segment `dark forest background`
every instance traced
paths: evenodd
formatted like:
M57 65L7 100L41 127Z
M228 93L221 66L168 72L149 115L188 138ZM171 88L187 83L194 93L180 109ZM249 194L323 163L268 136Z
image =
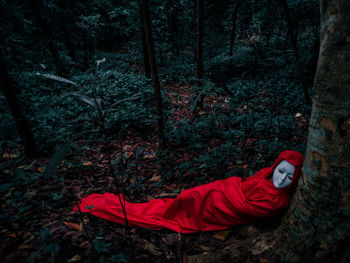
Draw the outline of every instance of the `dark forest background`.
M189 237L179 245L178 236L166 230L155 233L144 229L127 229L95 218L69 214L75 202L90 193L111 191L124 193L129 201L143 201L159 197L172 197L184 189L231 176L250 176L255 171L271 164L282 150L290 149L305 153L311 106L312 90L319 52L320 9L318 0L284 0L278 1L258 0L212 1L196 0L109 1L24 0L20 1L0 1L1 17L0 48L1 52L0 135L1 207L1 262L157 262L181 262L184 254L200 253L233 238L243 238L246 232L228 232ZM262 223L259 227L268 231L271 225ZM150 14L150 28L147 22L147 9Z

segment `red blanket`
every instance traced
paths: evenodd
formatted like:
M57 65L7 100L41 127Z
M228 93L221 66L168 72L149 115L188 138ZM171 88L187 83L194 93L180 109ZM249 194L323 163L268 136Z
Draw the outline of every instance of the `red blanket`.
M251 177L247 178L243 181L240 177L231 177L224 180L218 180L211 183L185 190L175 198L155 199L145 203L134 203L125 201L125 205L128 223L131 226L139 226L146 227L158 230L163 228L167 228L180 233L193 233L203 231L209 231L226 229L238 224L244 224L254 222L260 218L275 215L288 206L290 189L296 184L301 172L301 168L305 158L300 153L293 151L284 151L279 156L273 166L260 170ZM81 204L79 206L82 212L88 212L95 216L121 224L125 223L124 215L118 197L110 192L103 194L92 194L82 199ZM295 166L295 170L292 184L286 188L280 189L275 188L270 179L276 166L281 160L285 160ZM76 212L77 207L73 208Z

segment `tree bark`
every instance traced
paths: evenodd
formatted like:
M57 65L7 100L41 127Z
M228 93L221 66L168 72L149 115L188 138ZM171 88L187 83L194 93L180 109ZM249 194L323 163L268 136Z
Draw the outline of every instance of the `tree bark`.
M303 89L305 100L307 104L310 104L310 97L308 93L306 80L305 79L301 64L297 47L297 41L294 32L292 22L290 18L290 16L288 6L286 0L281 0L282 5L285 13L288 27L288 33L292 43L292 47L294 52L295 60L299 76Z
M350 3L346 0L321 0L321 39L320 54L314 84L314 95L307 147L306 160L304 164L302 179L299 183L299 187L290 209L284 226L289 236L289 245L293 247L296 253L294 256L311 259L316 262L323 262L325 258L330 261L346 247L347 241L350 236L350 151L350 64L349 60L350 54Z
M235 5L232 17L232 26L230 40L230 47L229 54L230 58L229 63L229 72L231 72L232 68L232 59L234 43L235 39L236 31L236 24L238 12L239 7L241 3L241 1L237 1L235 4Z
M140 17L141 25L140 23L141 35L142 49L143 53L144 67L145 75L147 79L150 79L151 77L150 65L148 57L148 53L147 49L145 31L145 25L143 17L144 16L143 11L142 5L141 4L140 11Z
M145 34L147 46L149 63L151 71L153 85L155 93L156 109L157 116L158 122L158 131L160 146L162 147L164 143L163 128L163 120L162 105L161 92L158 74L156 64L154 49L153 44L150 15L149 6L148 0L142 0L143 8L142 6L145 29Z
M197 0L197 16L196 37L196 55L195 57L197 65L197 79L196 84L197 86L201 86L203 85L202 81L204 69L203 71L203 10L204 0ZM203 107L203 103L205 96L205 94L201 94L197 101L196 102L192 112L195 112L198 108L202 108Z
M22 113L19 101L18 100L15 91L11 85L10 77L6 69L6 66L1 57L0 58L0 88L3 92L9 105L9 108L13 117L19 134L22 140L23 145L28 156L33 157L38 156L38 151L35 142L34 137L31 131L28 121Z

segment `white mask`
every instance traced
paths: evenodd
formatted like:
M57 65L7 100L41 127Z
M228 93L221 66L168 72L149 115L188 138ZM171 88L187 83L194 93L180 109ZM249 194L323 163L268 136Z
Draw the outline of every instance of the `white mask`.
M291 164L285 160L284 160L280 162L276 167L273 174L273 182L274 186L278 189L280 189L284 188L288 186L292 183L294 171L295 171L295 167Z

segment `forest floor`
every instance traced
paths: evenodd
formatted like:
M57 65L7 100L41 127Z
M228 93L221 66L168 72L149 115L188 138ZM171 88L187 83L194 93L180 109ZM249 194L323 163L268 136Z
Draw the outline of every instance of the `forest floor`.
M119 262L196 262L195 255L204 255L210 251L234 246L237 250L245 241L258 233L271 231L280 221L280 217L252 225L234 227L228 230L187 235L180 235L169 230L156 231L139 227L130 227L126 230L123 226L85 214L73 213L72 209L78 200L92 193L117 192L123 188L127 192L126 200L136 202L144 202L155 198L174 197L185 189L211 181L216 178L208 178L204 181L194 179L200 174L186 173L174 180L161 185L163 175L162 163L158 161L158 141L156 136L144 136L130 129L126 138L111 138L108 147L101 141L88 146L82 141L77 142L61 163L54 177L45 177L44 169L50 158L31 159L24 156L22 147L4 147L0 157L0 166L4 174L0 183L0 211L1 229L0 245L1 249L0 256L2 262ZM193 115L187 105L192 95L188 86L164 88L173 103L173 121L177 122L184 118L192 119ZM122 164L133 163L131 174L120 179L120 185L116 185L109 165L119 153ZM183 160L189 160L198 157L198 153L182 148L172 149L173 159L167 161L175 164ZM254 151L249 151L241 163L232 162L230 169L236 169L245 175L249 164L254 162ZM215 104L225 105L225 97L207 97L204 102L203 113L210 111L210 107ZM252 255L250 262L271 262L275 259L263 257L256 251ZM247 251L242 250L236 255L237 262L248 257ZM298 118L299 125L306 130L308 124L305 119ZM222 142L214 139L210 143L207 150ZM249 137L244 146L249 147ZM300 140L306 140L306 135Z

